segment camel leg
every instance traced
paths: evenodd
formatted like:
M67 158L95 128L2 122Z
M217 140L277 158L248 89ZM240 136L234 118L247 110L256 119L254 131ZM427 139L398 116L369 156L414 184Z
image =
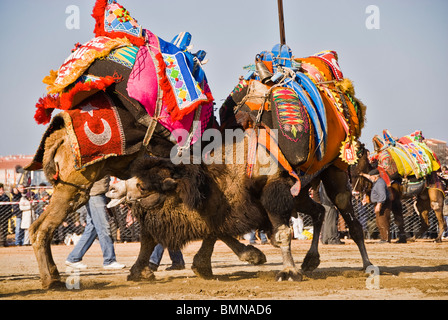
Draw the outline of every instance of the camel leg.
M325 214L325 210L323 206L317 203L311 199L308 195L308 190L303 190L299 195L296 200L297 204L297 208L299 208L300 212L307 214L311 216L313 221L313 237L311 245L305 257L301 266L302 270L306 272L310 272L314 270L319 266L320 262L320 255L318 249L319 242L319 238Z
M441 190L434 188L429 188L428 191L430 202L431 209L435 212L436 217L438 221L438 235L436 239L435 238L435 242L439 243L443 241L441 239L443 234L443 233L447 228L446 222L445 221L443 217L443 213L444 197Z
M365 244L362 226L359 221L355 216L353 206L351 201L352 197L351 192L348 186L348 178L347 173L334 166L330 166L322 176L322 180L329 199L335 204L349 228L349 232L351 237L357 245L361 255L364 269L373 264L369 260Z
M209 236L211 237L203 239L201 247L194 257L193 259L193 263L191 268L196 275L202 278L207 279L212 279L213 275L211 264L211 257L213 252L214 246L218 238Z
M413 240L420 238L429 228L429 216L430 206L429 195L425 193L426 194L420 194L417 198L416 202L414 204L414 208L420 218L420 228L418 232L414 235Z
M292 237L291 230L289 226L289 220L294 209L294 200L290 192L290 186L279 181L275 181L268 184L264 187L261 199L261 202L267 212L273 228L273 234L271 240L271 244L280 248L281 249L283 264L283 269L276 276L277 281L287 280L300 281L302 280L302 275L296 267L292 256L291 247L291 241Z
M63 222L67 215L86 203L88 199L88 195L84 192L73 186L62 185L58 185L55 189L50 201L49 205L42 215L34 222L30 228L30 237L38 264L43 289L49 289L61 286L59 273L52 257L51 248L51 242L56 228Z
M149 263L150 257L154 249L157 244L152 235L148 232L144 226L144 221L139 221L141 227L141 231L140 242L141 242L140 251L137 260L131 268L130 273L127 278L128 281L140 281L144 280L149 281L155 281L155 276L153 272L149 267Z
M251 264L256 265L262 264L266 262L266 257L263 252L251 245L245 245L240 242L236 239L230 236L220 236L220 239L238 256L241 261L245 261Z

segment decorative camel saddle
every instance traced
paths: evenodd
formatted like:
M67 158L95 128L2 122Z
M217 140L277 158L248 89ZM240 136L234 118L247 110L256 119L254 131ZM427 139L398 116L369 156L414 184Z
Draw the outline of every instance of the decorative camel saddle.
M423 178L431 178L432 174L440 169L440 162L435 154L423 141L423 137L421 131L416 131L408 135L398 139L393 137L388 130L383 130L383 138L376 134L373 139L373 143L375 148L375 153L370 156L370 162L378 162L378 168L381 176L389 186L392 180L402 177L406 180L410 179L415 180L423 180Z
M127 146L131 140L147 145L158 123L170 132L177 143L184 138L176 135L176 129L183 129L190 133L184 145L193 144L202 134L213 112L213 100L202 65L206 53L201 50L194 54L190 52L191 33L185 32L178 34L170 43L165 41L146 29L142 28L129 12L114 0L97 0L92 15L96 22L94 31L95 37L84 44L76 44L71 54L56 72L52 70L42 81L47 84L48 94L39 100L34 118L38 124L45 124L56 121L59 126L62 118L72 135L77 168L82 168L91 163L112 155L129 154L139 149L135 146ZM122 149L118 154L114 148L109 151L102 145L103 151L96 156L84 152L81 144L93 137L90 132L108 137L113 127L120 128L118 137L112 137L109 141L121 141ZM86 107L91 117L99 115L90 108L98 106L104 116L106 108L110 114L108 120L117 119L113 125L102 118L97 119L97 131L92 130L95 126L91 120L80 123L80 129L72 126L79 122L74 119L84 113ZM37 168L41 162L44 141L50 132L46 132L36 155L33 168ZM120 101L136 124L120 118L125 112L118 107L116 101ZM54 109L64 110L52 119L51 114ZM141 137L136 139L136 129L140 124L145 130L139 128ZM46 131L52 131L57 126L52 123ZM134 126L128 131L128 125ZM133 136L128 139L128 132ZM100 91L108 92L102 95ZM68 110L82 110L73 112Z
M350 80L344 77L337 61L337 54L333 51L324 51L306 58L295 58L287 45L276 44L271 51L264 51L257 55L254 63L243 68L248 71L227 99L220 111L221 123L232 126L228 123L233 121L244 127L259 126L267 130L278 129L277 143L282 158L279 162L291 173L291 166L300 167L301 175L316 173L335 160L342 169L357 161L355 141L359 136L364 125L365 107L355 96L353 86Z

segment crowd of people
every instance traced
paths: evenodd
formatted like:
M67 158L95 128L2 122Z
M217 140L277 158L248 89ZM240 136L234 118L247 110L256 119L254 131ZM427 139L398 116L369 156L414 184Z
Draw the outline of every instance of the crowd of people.
M22 183L7 190L4 185L0 183L0 247L30 245L28 230L32 222L38 218L44 211L51 197L51 192L47 186L43 183L36 187L26 187ZM133 242L139 240L139 226L135 219L128 208L124 206L120 206L119 208L108 211L107 219L110 226L112 239L116 242ZM61 225L57 228L53 237L53 244L67 244L76 243L79 238L83 234L87 224L87 213L86 206L85 206L68 215Z
M28 230L32 222L38 218L41 215L49 201L50 197L49 193L47 192L44 184L39 186L36 193L31 190L31 188L27 188L22 184L12 187L8 195L5 190L4 185L0 183L0 246L8 246L9 244L7 240L8 230L14 229L15 239L14 244L17 246L30 245L30 242ZM14 226L10 224L14 222Z

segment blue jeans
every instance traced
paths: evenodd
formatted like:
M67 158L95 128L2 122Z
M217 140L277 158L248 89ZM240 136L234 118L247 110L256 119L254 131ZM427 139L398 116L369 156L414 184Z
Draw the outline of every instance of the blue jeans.
M164 248L161 244L157 244L152 253L150 258L150 262L155 264L159 267L164 252ZM181 250L175 251L168 250L173 265L185 265L185 264Z
M99 195L95 196L91 196L86 206L87 211L86 224L85 230L76 246L66 260L73 263L81 261L83 257L98 236L99 241L103 254L103 265L108 265L116 261L116 258L114 249L113 240L111 236L110 227L107 217L106 204L107 204L105 195Z
M448 227L448 216L443 216L443 218L444 218L447 225ZM448 237L448 228L443 234L444 237ZM445 205L447 205L446 203Z
M261 242L263 243L267 243L268 242L266 234L261 230L259 232ZM253 244L255 243L257 238L256 237L256 232L254 229L251 233L250 239L250 243Z
M21 246L23 245L24 235L24 229L21 229L21 224L22 218L16 218L15 235L15 245L17 246Z

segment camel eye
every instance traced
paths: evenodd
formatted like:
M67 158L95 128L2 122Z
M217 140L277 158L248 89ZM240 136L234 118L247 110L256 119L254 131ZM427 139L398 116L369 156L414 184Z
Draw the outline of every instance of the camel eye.
M140 183L136 183L138 184L136 185L138 190L143 193L147 191Z

